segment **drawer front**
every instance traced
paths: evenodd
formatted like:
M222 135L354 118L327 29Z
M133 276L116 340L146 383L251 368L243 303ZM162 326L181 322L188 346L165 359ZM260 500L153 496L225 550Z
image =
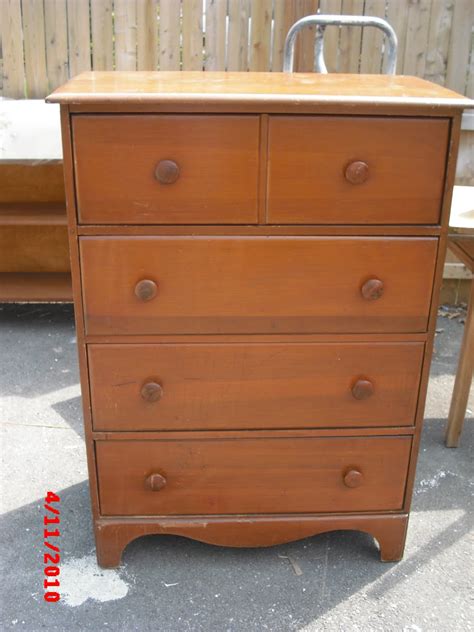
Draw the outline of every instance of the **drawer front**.
M414 421L424 347L423 343L246 343L228 344L91 344L88 348L94 430L171 430L322 427L336 426L343 427L411 425Z
M259 116L151 115L114 115L110 116L74 116L73 122L75 169L79 223L116 224L158 224L255 223L257 219L257 202L259 123Z
M308 512L340 512L396 510L402 509L411 442L411 437L368 438L267 438L255 439L192 439L153 441L98 441L96 445L101 515L220 514Z
M275 116L270 118L269 136L268 191L267 219L269 223L306 224L434 224L439 223L449 131L448 119L433 120L423 119L310 116Z
M355 332L417 332L426 330L431 296L437 246L437 238L200 237L84 237L80 239L85 317L88 334L232 333Z

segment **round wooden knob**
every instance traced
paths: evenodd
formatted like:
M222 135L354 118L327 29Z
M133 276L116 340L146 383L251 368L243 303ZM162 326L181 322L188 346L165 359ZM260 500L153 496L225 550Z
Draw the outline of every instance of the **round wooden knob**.
M164 488L167 482L165 477L158 473L153 473L146 478L145 483L146 488L152 491L159 491Z
M178 164L171 160L161 160L157 165L155 169L155 178L162 184L171 184L175 182L178 178L180 174L180 170Z
M364 283L361 288L361 293L364 299L369 300L375 300L379 299L383 295L384 289L384 283L380 280L376 278L371 278Z
M136 284L135 289L135 294L138 299L144 302L150 301L156 296L158 288L157 284L153 281L149 279L143 279Z
M366 162L360 161L353 161L347 165L344 174L347 181L355 185L364 183L368 179L369 173L369 168Z
M355 488L360 486L363 482L363 474L356 469L350 469L345 472L343 479L345 485L350 488Z
M150 402L154 402L158 401L162 398L163 394L163 389L161 385L156 382L151 381L144 384L141 389L141 396L145 401Z
M374 386L372 382L366 379L361 378L357 380L354 384L352 388L352 394L355 399L360 400L364 400L368 398L373 395L374 391Z

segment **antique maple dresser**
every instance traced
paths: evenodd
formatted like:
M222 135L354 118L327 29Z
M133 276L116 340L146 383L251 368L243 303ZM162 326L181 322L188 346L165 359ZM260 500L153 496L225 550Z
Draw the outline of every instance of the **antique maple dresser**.
M145 534L177 534L220 545L248 547L276 544L332 530L360 530L375 536L383 561L398 561L403 553L433 340L462 110L473 102L448 90L412 77L262 73L118 73L98 72L79 75L47 98L60 103L74 292L88 458L98 560L103 567L117 566L128 542Z

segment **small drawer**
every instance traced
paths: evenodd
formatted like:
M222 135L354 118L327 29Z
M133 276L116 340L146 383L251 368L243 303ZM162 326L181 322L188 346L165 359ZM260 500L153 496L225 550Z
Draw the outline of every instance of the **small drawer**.
M272 116L269 123L268 166L268 193L267 222L272 223L293 224L439 224L449 132L449 121L445 119L315 116Z
M430 306L438 238L326 237L123 237L112 237L81 237L80 244L85 320L88 334L186 334L417 332L426 331Z
M80 115L73 117L73 129L76 185L79 223L104 224L222 224L257 223L257 209L259 126L259 116L210 115Z
M204 439L187 435L178 440L172 439L141 441L96 441L96 447L101 515L230 514L259 513L297 513L380 511L398 510L402 509L412 437L359 437L317 438L313 436L277 438L270 437L226 439L211 437Z
M191 430L323 427L400 426L414 424L424 346L420 342L393 343L244 343L143 344L90 344L88 348L93 424L95 430Z

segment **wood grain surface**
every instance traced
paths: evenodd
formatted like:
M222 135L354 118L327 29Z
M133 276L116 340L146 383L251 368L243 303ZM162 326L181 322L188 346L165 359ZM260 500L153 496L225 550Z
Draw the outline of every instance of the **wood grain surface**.
M0 232L0 272L25 273L67 273L70 269L70 263L67 236L67 227L59 225L42 225L37 225L2 225Z
M449 131L449 119L438 120L407 118L305 116L271 116L269 121L268 186L267 218L269 223L334 224L434 224L439 222ZM348 167L356 163L366 163L365 179L355 182Z
M141 536L154 534L165 535L169 534L192 538L209 544L232 547L259 547L277 545L331 531L349 530L366 532L377 540L378 550L373 546L373 556L379 553L382 562L395 562L401 559L403 555L408 518L407 513L363 514L306 514L227 516L172 516L99 518L96 523L97 556L100 567L111 568L119 566L123 550L133 540Z
M73 127L79 223L142 224L158 224L257 223L259 118L255 116L224 116L123 115L119 116L74 116ZM174 162L180 170L176 182L163 184L155 174L159 163L164 161Z
M95 430L151 430L267 428L392 426L413 425L424 347L424 343L274 343L260 344L244 342L231 344L122 344L88 345L88 353L91 387L93 425ZM357 396L362 380L372 384L373 393L364 399Z
M72 292L71 286L67 223L62 162L58 160L50 161L32 161L1 161L0 168L0 300L10 302L71 300Z
M426 331L438 239L428 238L220 237L82 237L80 241L85 316L88 334L233 333L296 333L419 332ZM378 300L365 300L361 293L361 286L373 276L384 281L384 295ZM156 297L145 303L137 299L133 289L143 278L155 281L159 287Z
M46 101L72 104L82 103L105 104L110 109L119 104L132 103L136 106L146 102L158 106L164 102L175 104L187 103L196 108L202 103L223 105L227 103L238 109L240 105L250 102L261 112L269 102L283 104L287 110L296 109L304 102L310 102L316 106L327 104L335 105L344 104L362 106L367 103L376 105L381 112L387 106L416 105L419 109L428 105L434 115L436 107L472 107L473 102L466 97L443 87L416 77L405 76L340 74L261 72L201 72L197 71L139 72L99 72L82 73L52 93Z
M448 246L459 259L467 266L470 271L474 273L474 229L472 236L466 235L457 235L453 234L449 236Z
M398 510L402 508L411 441L411 437L388 437L273 439L270 434L266 439L216 440L194 440L188 435L177 441L96 442L101 515L232 514L257 513L336 512ZM350 488L343 482L346 471L355 469L361 472L364 481L357 488ZM166 479L166 485L156 493L147 488L146 479L155 472Z
M20 272L14 273L0 272L0 302L7 302L18 303L19 301L48 303L49 302L71 302L72 298L71 273L41 273L37 272L29 273Z
M49 100L62 102L62 122L69 228L89 471L98 559L105 566L118 565L123 547L133 538L150 533L171 533L229 546L266 546L334 529L364 529L379 540L382 559L395 561L403 554L429 370L462 108L472 102L444 88L411 77L262 73L171 73L85 73L56 92Z
M11 205L13 203L19 203L31 205L40 203L60 205L65 213L65 200L63 163L59 160L10 162L2 160L0 168L0 208Z

